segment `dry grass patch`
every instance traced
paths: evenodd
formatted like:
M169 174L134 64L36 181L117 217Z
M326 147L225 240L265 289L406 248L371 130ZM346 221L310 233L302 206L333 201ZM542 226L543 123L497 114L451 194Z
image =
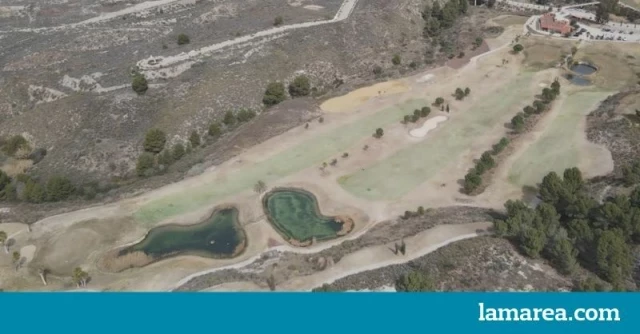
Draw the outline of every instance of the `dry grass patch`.
M528 18L528 17L523 16L511 15L505 15L497 18L493 19L494 22L504 27L507 27L513 25L517 25L521 26L524 25Z
M554 67L562 60L563 56L570 54L572 48L576 43L563 40L557 40L549 37L532 36L520 41L524 48L525 59L523 63L527 68L535 70L541 70Z
M633 43L594 43L580 48L575 56L575 60L588 62L596 66L598 70L595 74L591 75L594 85L609 91L615 90L619 90L627 86L634 85L640 80L640 46Z

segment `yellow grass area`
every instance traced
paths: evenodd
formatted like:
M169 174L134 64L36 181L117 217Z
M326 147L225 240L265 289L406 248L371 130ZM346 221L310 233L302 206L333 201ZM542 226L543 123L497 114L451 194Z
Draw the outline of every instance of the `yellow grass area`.
M551 37L541 36L531 36L520 43L524 46L524 54L525 56L524 65L528 68L536 70L540 70L553 67L561 61L563 57L571 53L571 47L578 44L576 42L563 40L553 39Z
M598 71L592 75L592 80L597 87L610 91L622 89L624 87L635 84L639 80L638 73L640 73L640 45L633 43L602 43L592 42L581 46L575 56L575 60L587 62L596 66Z
M355 90L345 95L327 100L320 106L323 111L328 112L343 112L355 110L361 106L371 98L396 94L408 91L409 87L405 83L398 81L388 81L385 82L362 88Z

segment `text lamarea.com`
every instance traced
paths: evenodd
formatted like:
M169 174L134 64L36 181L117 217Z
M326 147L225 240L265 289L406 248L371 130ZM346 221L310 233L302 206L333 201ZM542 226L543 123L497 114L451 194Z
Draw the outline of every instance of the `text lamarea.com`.
M616 308L577 308L573 311L562 308L497 308L485 306L485 303L478 303L479 315L479 321L579 321L602 322L616 322L620 321L620 311Z

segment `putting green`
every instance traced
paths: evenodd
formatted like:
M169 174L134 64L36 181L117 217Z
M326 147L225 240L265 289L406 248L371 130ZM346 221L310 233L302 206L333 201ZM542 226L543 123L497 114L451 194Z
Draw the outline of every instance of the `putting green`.
M580 152L580 144L584 139L580 138L584 135L578 125L583 117L590 113L596 103L605 99L610 93L592 91L575 93L567 97L559 108L559 113L550 126L545 129L541 137L522 154L512 165L509 175L509 182L519 186L534 186L549 172L554 171L561 174L565 169L579 165L581 157Z
M459 159L461 153L469 148L477 137L481 136L492 130L505 116L514 114L520 109L519 105L524 101L533 99L533 93L530 82L532 78L532 73L522 73L515 79L507 83L499 89L489 94L480 102L465 112L464 116L442 124L441 131L437 135L398 152L386 159L361 171L341 177L339 181L343 188L357 196L371 200L388 199L397 199Z
M210 205L225 197L250 188L260 180L268 183L299 171L310 166L317 165L346 151L358 141L365 137L372 135L375 129L399 121L403 115L428 104L426 100L411 100L391 108L385 109L367 117L335 129L329 130L290 149L275 155L263 161L244 167L239 168L222 179L215 179L196 187L180 193L173 194L151 202L140 208L134 215L137 221L147 224L154 224L167 218Z

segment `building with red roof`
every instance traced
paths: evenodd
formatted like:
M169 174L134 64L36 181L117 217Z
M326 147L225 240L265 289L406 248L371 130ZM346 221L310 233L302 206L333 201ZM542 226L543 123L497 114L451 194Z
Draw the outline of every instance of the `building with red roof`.
M539 21L540 23L540 28L545 31L555 32L553 33L567 34L571 32L572 28L569 22L564 20L556 20L555 13L546 13L542 15Z

